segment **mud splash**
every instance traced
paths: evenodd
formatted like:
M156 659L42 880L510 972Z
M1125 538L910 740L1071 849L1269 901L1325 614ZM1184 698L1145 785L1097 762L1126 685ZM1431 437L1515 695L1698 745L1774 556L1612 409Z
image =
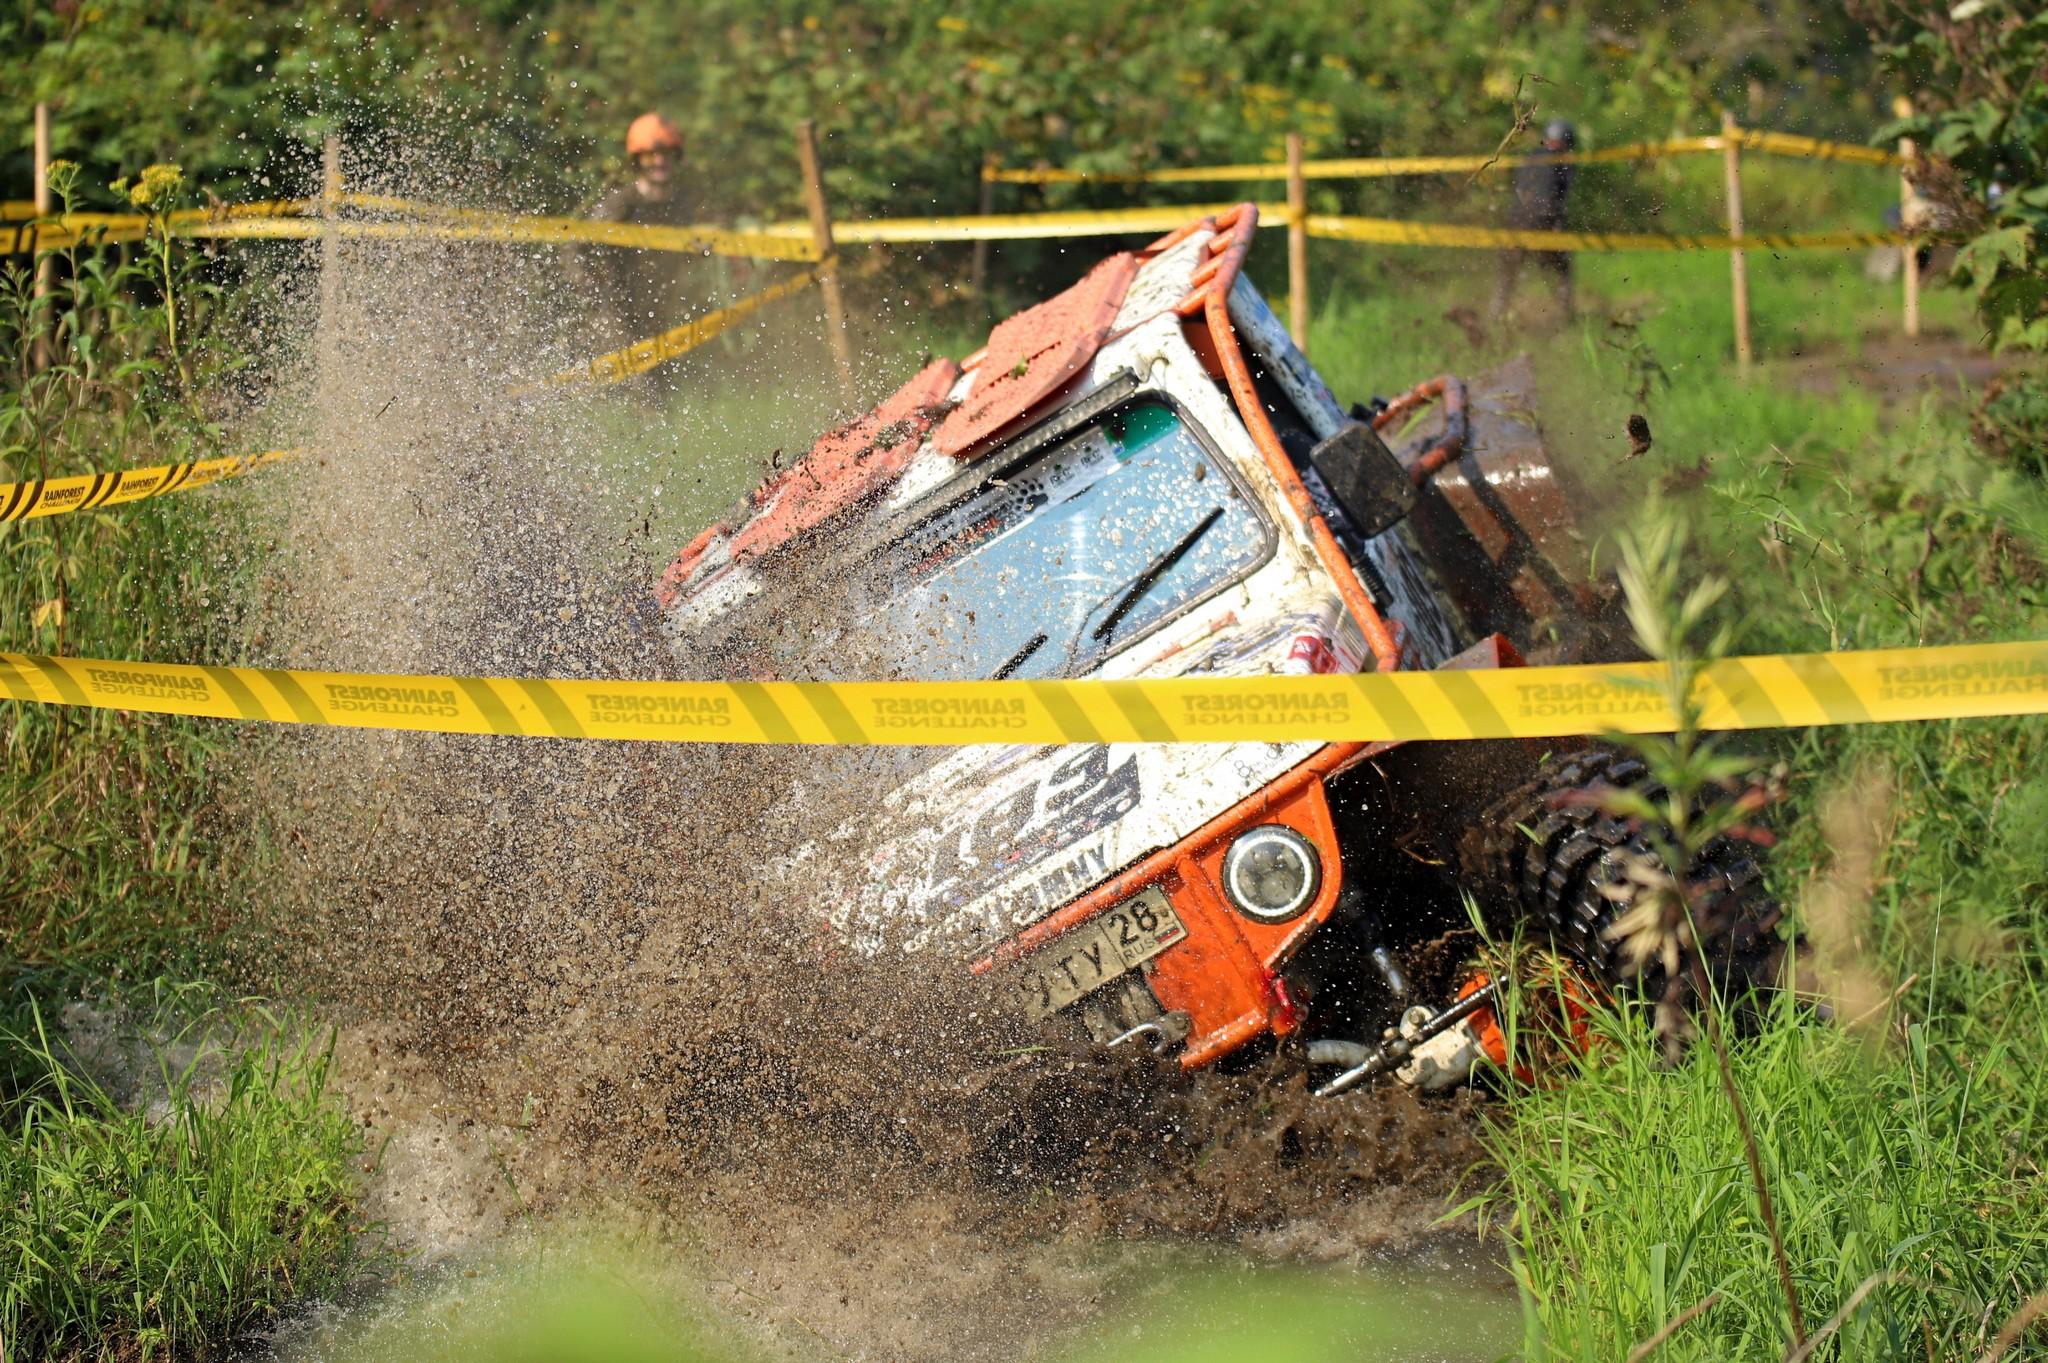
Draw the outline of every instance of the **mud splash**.
M1163 1242L1220 1244L1263 1257L1354 1263L1429 1240L1448 1183L1475 1158L1465 1111L1397 1093L1316 1104L1284 1067L1197 1077L1056 1047L1014 1025L964 972L924 959L863 959L827 949L815 906L768 897L764 861L867 813L898 756L308 731L267 739L244 760L246 794L279 851L266 915L273 985L312 995L340 1028L340 1082L368 1135L370 1207L411 1262L463 1261L505 1236L596 1212L633 1217L689 1262L722 1312L805 1357L1017 1358L1109 1308L1105 1259ZM320 317L277 404L313 457L276 482L280 549L263 604L262 660L307 667L463 674L661 677L678 671L644 604L670 546L645 538L665 484L700 500L747 485L758 468L742 458L664 457L650 424L719 421L693 394L648 384L632 391L513 404L507 390L572 358L576 303L546 250L359 240L323 246ZM753 389L816 387L808 344L779 348L769 332L750 354ZM732 439L804 447L815 423L805 411L734 415ZM401 195L448 196L413 156L400 167L350 167L350 182ZM856 854L813 873L858 881ZM826 583L791 599L830 602Z

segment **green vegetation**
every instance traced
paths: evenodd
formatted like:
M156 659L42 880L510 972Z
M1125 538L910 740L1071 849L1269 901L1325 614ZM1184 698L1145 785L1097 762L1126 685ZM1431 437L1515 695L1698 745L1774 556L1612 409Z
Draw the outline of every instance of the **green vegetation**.
M1937 206L1936 230L1963 243L1956 270L1974 296L1986 332L1996 344L2048 350L2048 13L1954 8L1926 0L1860 0L1850 8L1868 18L1884 56L1906 76L1914 89L1929 91L1888 133L1915 138L1923 152L1940 160L1914 168L1915 181Z
M209 1075L205 1051L181 1072L156 1075L164 1092L148 1111L127 1111L100 1086L78 1074L34 1008L0 1033L0 1062L8 1070L0 1101L0 1358L206 1357L301 1294L333 1291L352 1264L358 1226L350 1213L357 1138L349 1119L324 1096L327 1054L269 1036L237 1038L233 1055L211 1057L222 1073Z
M175 1022L187 1006L155 1007L162 981L205 977L222 950L239 872L214 802L227 735L218 725L126 713L10 705L0 740L0 1090L0 1358L207 1356L299 1292L324 1290L352 1262L351 1159L358 1137L325 1092L326 1056L267 1032L245 1035L209 1068L158 1075L159 1100L148 1113L120 1107L45 1019L79 990L113 995L113 1007L145 1035ZM24 263L8 263L0 280L0 349L9 370L0 393L0 482L211 457L220 452L219 414L209 409L239 358L232 344L234 300L202 277L198 258L158 237L129 260L108 253L63 255L54 292L39 301ZM0 646L10 651L142 659L218 656L233 646L239 527L228 500L195 496L9 525L0 536ZM153 212L171 206L176 172L161 167L134 187L132 202Z
M1418 0L1376 5L1369 17L1336 0L1269 8L1212 0L1115 6L878 0L846 7L787 0L718 0L661 11L614 1L370 7L330 0L273 12L210 0L102 0L32 9L0 21L0 47L38 56L0 71L0 108L21 119L36 100L56 101L59 144L85 154L100 183L153 161L176 161L225 197L264 197L297 170L324 132L477 129L481 164L527 207L556 206L589 193L595 175L618 172L624 124L643 108L666 108L704 165L720 168L719 196L728 211L798 211L789 125L815 116L826 134L833 191L856 209L971 208L982 152L1108 168L1271 158L1287 130L1302 130L1314 155L1489 145L1511 124L1518 81L1612 141L1702 128L1718 102L1748 101L1748 80L1770 91L1755 113L1815 131L1855 134L1883 115L1862 82L1861 37L1835 6L1806 0L1776 7L1766 20L1736 0L1673 7L1633 0L1557 4L1488 0L1450 10Z
M1834 1009L1833 1025L1785 999L1729 1051L1734 1084L1747 1108L1809 1337L1832 1326L1839 1358L1976 1357L2048 1276L2048 1185L2037 1156L2048 1144L2048 838L2048 734L2037 721L1975 721L1748 736L1721 746L1785 763L1791 795L1769 819L1785 832L1772 877L1805 933L1801 979ZM1868 398L1820 399L1769 382L1740 385L1719 365L1674 366L1660 356L1663 323L1650 315L1622 347L1588 323L1559 393L1598 430L1619 432L1623 412L1646 412L1659 441L1629 473L1638 484L1680 487L1698 540L1693 573L1716 572L1732 584L1730 647L1746 653L2037 637L2048 627L2048 497L2038 479L1970 439L1967 414L1929 398L1884 417ZM1789 1348L1789 1310L1712 1046L1669 1066L1641 1004L1602 1021L1603 1044L1572 1082L1517 1091L1488 1126L1501 1179L1476 1199L1509 1237L1532 1308L1527 1357L1618 1358L1690 1309L1711 1301L1663 1344L1661 1358L1779 1358ZM1659 294L1682 317L1711 298L1667 285ZM1673 377L1643 383L1650 360Z
M164 208L186 189L144 164L179 159L200 186L233 200L302 190L317 137L337 130L359 149L394 128L462 154L446 197L567 209L619 174L616 138L630 114L658 104L683 123L694 164L717 167L723 215L795 212L789 123L818 116L842 213L970 210L982 154L1101 169L1271 158L1291 128L1318 154L1486 149L1532 106L1577 117L1593 145L1702 129L1723 104L1760 123L1861 139L1882 116L1875 60L1832 6L1608 3L1349 4L810 4L729 0L665 11L610 3L375 7L321 2L274 13L199 0L40 6L0 20L9 197L27 184L26 107L49 97L81 206ZM1754 736L1734 746L1786 766L1774 881L1807 932L1806 962L1836 1021L1783 1001L1727 1051L1808 1327L1835 1358L1973 1356L2048 1277L2048 777L2048 733L2039 722L1964 722ZM1665 487L1693 525L1694 571L1728 580L1732 648L1756 652L2043 636L2048 630L2047 380L2018 374L1978 412L1877 384L1808 392L1802 364L1853 365L1886 345L1898 299L1843 255L1753 256L1760 375L1734 378L1723 255L1581 257L1581 320L1486 330L1489 256L1315 245L1314 357L1347 401L1537 349L1552 439L1594 486ZM273 1036L245 1035L214 1076L178 1073L155 1114L127 1111L81 1072L41 1020L75 994L217 977L254 856L222 814L222 727L152 716L8 706L0 747L0 1358L206 1356L301 1292L328 1290L350 1264L352 1134L325 1090L326 1056ZM1571 1083L1517 1090L1493 1111L1482 1205L1512 1247L1526 1296L1530 1358L1617 1359L1695 1306L1658 1357L1782 1358L1788 1309L1713 1047L1669 1064L1642 1018L1602 1017L1604 1044ZM221 453L246 294L235 262L157 240L132 253L67 253L52 298L35 300L25 260L0 265L0 482ZM206 494L0 529L0 649L113 657L234 659L250 528L232 497ZM825 423L833 405L819 357L745 352L757 387L725 384L725 350L683 365L667 424L623 413L606 466L662 484L649 551L659 556ZM1990 84L1896 129L2026 187L1973 226L1963 290L1929 295L1929 327L2027 340L2041 328L2041 81L2007 107ZM573 1284L561 1313L542 1295L479 1333L474 1349L511 1356L691 1356L697 1333ZM953 296L966 248L895 254L852 291L866 313L901 318L864 382L906 377L916 348L971 350L981 304ZM1750 159L1744 172L1752 228L1873 225L1898 188L1889 171ZM1573 203L1583 222L1640 228L1706 226L1719 216L1718 165L1697 160L1587 171ZM1316 208L1484 220L1497 210L1498 181L1315 185ZM997 277L1021 298L1071 280L1093 245L999 248ZM1311 1333L1371 1332L1374 1310L1281 1289L1271 1310ZM1004 191L1003 209L1138 201L1115 186ZM1954 76L1962 59L1897 29L1900 60ZM1625 418L1641 411L1657 436L1650 454L1626 462ZM1280 244L1265 233L1251 271L1277 294ZM1269 185L1145 192L1150 201L1270 192ZM404 1323L364 1342L365 1356L416 1344ZM1292 1340L1210 1336L1218 1356ZM1194 1357L1193 1344L1159 1336L1157 1357Z
M0 935L6 967L80 979L121 974L128 964L201 952L219 892L218 848L200 824L210 784L206 769L226 736L201 724L138 715L25 707L12 712L0 744L0 835L15 852L0 872ZM38 301L25 262L8 262L0 279L0 352L11 356L0 400L0 482L213 457L220 434L202 399L233 361L216 342L227 300L181 247L163 254L158 246L130 260L99 252L57 256L61 283ZM0 537L0 636L10 650L118 658L201 656L232 627L228 579L238 566L199 547L223 531L208 500L183 499L22 523Z
M2012 1014L1980 1023L1916 1018L1902 999L1898 1039L1866 1039L1794 1016L1780 1016L1732 1049L1735 1081L1749 1102L1809 1334L1841 1314L1839 1358L1972 1358L2042 1282L2048 1259L2048 1192L2027 1162L2044 1135L2041 1059L2044 1036L2035 982ZM1787 1309L1713 1058L1703 1046L1675 1069L1662 1065L1643 1009L1603 1020L1601 1060L1571 1082L1518 1095L1490 1140L1505 1177L1486 1199L1489 1210L1514 1213L1519 1275L1535 1304L1526 1358L1617 1359L1689 1309L1713 1302L1673 1335L1661 1358L1779 1358L1788 1350ZM1884 1017L1864 1025L1890 1032Z

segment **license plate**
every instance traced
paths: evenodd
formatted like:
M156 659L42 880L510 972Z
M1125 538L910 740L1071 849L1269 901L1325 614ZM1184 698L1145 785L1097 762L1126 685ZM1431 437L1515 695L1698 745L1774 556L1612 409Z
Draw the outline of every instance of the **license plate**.
M1016 1001L1027 1018L1037 1021L1166 950L1187 934L1164 893L1152 886L1059 938L1055 943L1021 961L1010 983Z

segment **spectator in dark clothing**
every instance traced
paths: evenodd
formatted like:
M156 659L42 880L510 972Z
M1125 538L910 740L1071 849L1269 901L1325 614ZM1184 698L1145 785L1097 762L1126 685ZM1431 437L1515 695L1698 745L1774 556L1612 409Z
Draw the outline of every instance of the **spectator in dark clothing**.
M1527 164L1516 167L1512 174L1512 195L1506 224L1516 230L1564 230L1566 223L1566 206L1576 168L1569 163L1553 164ZM1492 312L1496 322L1504 324L1511 306L1514 289L1528 249L1512 248L1501 255ZM1570 318L1574 311L1571 253L1560 251L1534 251L1537 264L1555 274L1555 294L1564 317ZM1576 133L1571 122L1559 118L1546 125L1543 151L1554 155L1569 152L1576 148Z
M707 309L718 288L715 269L701 254L593 244L579 247L573 257L572 278L607 333L604 344L620 346L658 334ZM684 141L671 121L654 112L635 119L628 129L626 148L636 178L607 192L592 209L591 217L606 222L653 226L692 226L706 221L699 196L679 184Z

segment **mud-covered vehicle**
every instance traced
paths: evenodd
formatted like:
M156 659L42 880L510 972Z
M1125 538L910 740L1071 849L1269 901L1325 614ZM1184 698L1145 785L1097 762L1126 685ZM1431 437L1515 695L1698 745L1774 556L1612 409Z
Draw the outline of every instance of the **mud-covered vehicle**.
M1594 573L1565 477L1544 457L1523 362L1472 384L1436 378L1391 403L1340 406L1241 269L1257 223L1248 203L1103 261L1063 294L1001 322L975 355L930 363L875 411L827 436L679 554L658 589L667 626L688 658L759 679L1041 680L1492 668L1583 657L1609 646L1615 591ZM1204 1067L1268 1038L1302 1039L1328 1093L1389 1069L1422 1084L1456 1082L1498 1038L1486 984L1469 974L1467 891L1497 920L1551 939L1599 983L1621 982L1607 927L1626 906L1620 859L1648 854L1641 831L1555 792L1644 781L1640 764L1585 744L1322 742L1306 712L1300 741L925 749L868 802L872 812L782 867L849 948L957 960L1030 1017ZM1744 852L1728 845L1691 869L1724 908L1713 964L1740 984L1774 969L1773 911ZM869 874L804 873L836 840L860 843Z

